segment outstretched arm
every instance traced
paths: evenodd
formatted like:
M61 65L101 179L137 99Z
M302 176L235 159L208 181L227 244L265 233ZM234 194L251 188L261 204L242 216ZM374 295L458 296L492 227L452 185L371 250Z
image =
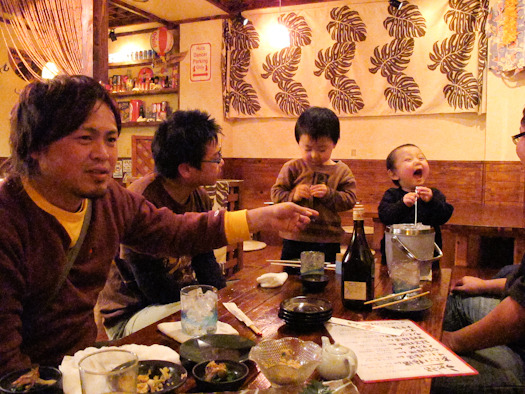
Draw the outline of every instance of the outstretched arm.
M312 209L300 206L294 203L286 202L260 208L252 209L247 211L247 221L250 232L256 232L261 230L270 228L283 231L298 231L303 229L310 223L311 219L318 216L318 212Z
M495 346L507 344L522 340L525 336L525 308L523 307L510 297L506 297L498 306L482 319L472 324L457 331L443 333L442 342L452 350L458 353L464 353Z

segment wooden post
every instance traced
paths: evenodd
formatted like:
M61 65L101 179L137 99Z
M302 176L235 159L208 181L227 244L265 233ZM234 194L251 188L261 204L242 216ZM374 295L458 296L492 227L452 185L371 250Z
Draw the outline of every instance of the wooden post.
M107 83L108 75L108 42L109 20L107 0L82 0L82 41L83 47L82 62L83 74L91 76L95 79L102 82Z

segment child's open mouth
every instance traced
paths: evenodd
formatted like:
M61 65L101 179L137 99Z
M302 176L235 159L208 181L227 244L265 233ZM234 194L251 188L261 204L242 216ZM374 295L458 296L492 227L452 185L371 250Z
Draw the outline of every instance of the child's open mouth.
M418 169L414 171L414 176L417 177L421 177L422 175L422 169Z

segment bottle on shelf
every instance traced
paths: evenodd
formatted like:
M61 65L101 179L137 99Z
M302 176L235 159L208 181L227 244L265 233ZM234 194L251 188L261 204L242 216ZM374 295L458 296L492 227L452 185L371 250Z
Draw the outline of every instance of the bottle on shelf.
M364 305L364 302L368 301L374 298L374 274L375 266L373 256L367 242L364 227L364 206L358 203L353 207L353 215L354 225L352 238L342 261L341 288L342 303L345 307L351 309L369 309L371 305Z

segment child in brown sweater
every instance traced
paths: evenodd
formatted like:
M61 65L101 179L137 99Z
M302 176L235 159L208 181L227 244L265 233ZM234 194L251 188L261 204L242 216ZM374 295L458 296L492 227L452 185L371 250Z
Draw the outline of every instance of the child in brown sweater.
M331 155L340 137L340 129L339 120L334 112L327 108L311 107L300 116L295 127L295 137L301 152L301 158L291 160L284 164L271 191L271 198L274 203L289 201L316 209L319 213L319 217L302 231L294 234L287 232L279 233L283 239L282 259L299 259L302 251L319 251L324 252L326 261L334 262L336 254L340 252L340 239L344 232L338 212L352 209L356 202L356 184L354 176L348 166L342 162L332 160Z

